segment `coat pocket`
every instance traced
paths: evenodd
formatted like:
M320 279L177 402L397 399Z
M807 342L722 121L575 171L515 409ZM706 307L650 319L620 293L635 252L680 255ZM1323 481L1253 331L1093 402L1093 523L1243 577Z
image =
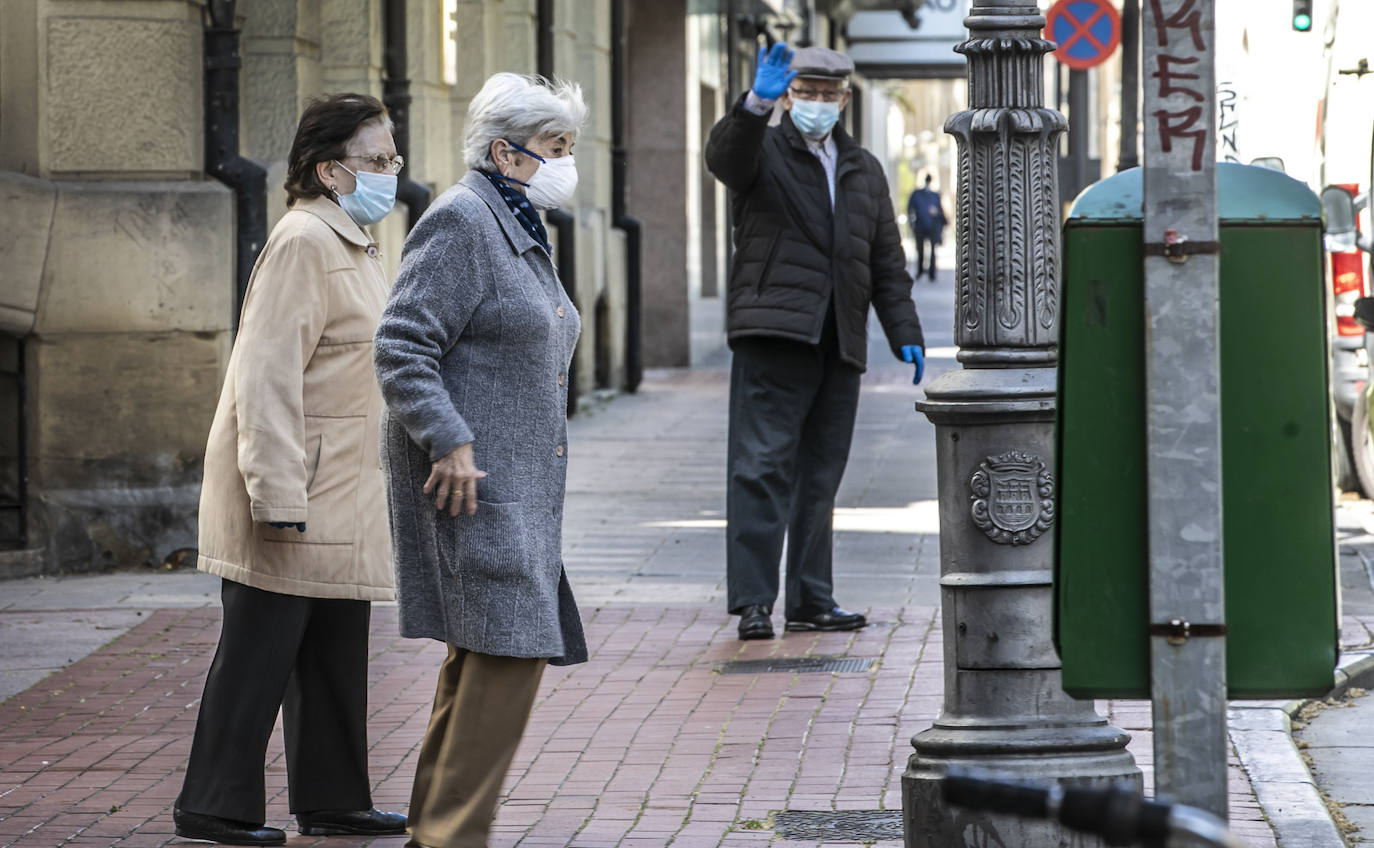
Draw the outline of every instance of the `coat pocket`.
M367 425L367 416L319 417L306 415L307 444L313 432L318 434L319 450L316 473L308 491L308 519L306 540L327 543L353 543L358 529L356 509L363 462Z
M308 513L305 533L299 533L294 528L276 529L262 525L260 529L264 541L280 543L325 544L353 544L358 530L357 501L363 466L363 453L367 427L367 416L329 417L306 415L305 426Z
M478 499L477 514L470 516L463 514L454 518L455 544L451 566L468 581L475 580L486 587L495 589L516 588L532 579L536 570L532 558L532 549L523 509L520 503L492 503Z
M322 444L322 436L318 435L311 439L307 439L307 449L306 462L307 480L306 484L307 498L313 487L318 473Z
M754 293L756 298L762 297L763 288L775 262L783 237L782 231L778 230L774 235L764 259L759 269L757 278L755 282Z

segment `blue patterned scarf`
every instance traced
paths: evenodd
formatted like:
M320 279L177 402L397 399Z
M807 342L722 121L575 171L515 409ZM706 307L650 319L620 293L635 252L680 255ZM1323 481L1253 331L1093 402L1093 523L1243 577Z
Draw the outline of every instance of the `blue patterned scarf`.
M519 222L528 234L552 257L552 253L546 230L537 212L525 196L517 190L500 173L482 172L502 196Z

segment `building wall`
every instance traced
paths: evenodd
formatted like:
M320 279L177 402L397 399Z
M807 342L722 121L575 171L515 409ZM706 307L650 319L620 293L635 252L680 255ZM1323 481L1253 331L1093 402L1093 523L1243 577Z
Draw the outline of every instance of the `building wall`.
M0 574L92 568L157 560L175 548L193 543L195 506L205 439L228 351L232 281L232 197L226 188L202 178L201 8L185 0L26 0L7 1L0 43L0 221L11 236L0 250L0 330L25 339L29 552L0 554Z
M0 221L10 237L0 241L0 333L23 339L27 396L28 548L0 553L0 576L160 563L178 549L193 548L203 448L230 352L235 255L233 194L203 173L202 1L181 0L6 0L0 27ZM268 168L269 228L285 212L284 165L301 108L311 95L349 90L382 96L384 60L383 0L238 0L241 31L241 153ZM554 71L582 83L592 117L576 148L581 182L574 204L578 294L585 332L577 355L581 393L621 384L625 372L624 243L610 221L610 0L561 0L554 4ZM467 106L486 78L498 70L535 72L538 14L536 0L407 0L412 143L406 174L439 194L464 174L461 145ZM375 229L393 271L401 253L407 218L400 209ZM663 286L683 289L681 253L675 265L659 269ZM666 133L681 132L681 115L667 111L653 116ZM655 182L665 197L682 199L680 180ZM651 219L655 195L637 210Z

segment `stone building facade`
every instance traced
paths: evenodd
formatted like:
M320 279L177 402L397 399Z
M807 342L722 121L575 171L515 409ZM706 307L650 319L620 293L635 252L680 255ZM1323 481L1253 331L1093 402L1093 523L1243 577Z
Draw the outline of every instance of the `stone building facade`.
M0 577L176 562L193 546L204 444L233 341L236 301L236 203L234 191L207 175L205 34L214 0L6 0L0 22L0 285ZM468 102L494 71L547 72L581 82L592 114L576 150L581 183L563 228L550 228L563 269L572 270L585 330L575 359L579 395L632 387L641 367L684 366L721 344L719 305L727 251L725 195L703 170L704 136L746 79L755 45L803 23L832 44L836 30L814 0L240 0L230 4L239 37L239 153L267 170L267 230L284 213L284 164L301 107L313 94L351 90L384 96L389 50L403 43L409 92L407 176L437 194L462 177L461 141ZM642 347L631 345L627 229L615 216L628 213L642 224ZM375 228L394 272L407 227L407 210L399 209ZM399 10L406 21L399 41L387 28Z

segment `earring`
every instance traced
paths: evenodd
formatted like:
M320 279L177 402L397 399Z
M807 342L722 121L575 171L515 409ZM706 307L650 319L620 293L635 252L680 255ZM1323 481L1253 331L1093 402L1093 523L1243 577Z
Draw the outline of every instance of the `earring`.
M337 193L337 186L332 184L328 187L331 192Z

